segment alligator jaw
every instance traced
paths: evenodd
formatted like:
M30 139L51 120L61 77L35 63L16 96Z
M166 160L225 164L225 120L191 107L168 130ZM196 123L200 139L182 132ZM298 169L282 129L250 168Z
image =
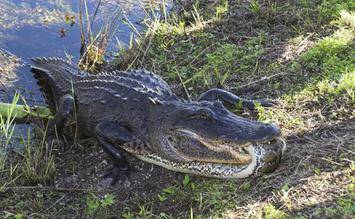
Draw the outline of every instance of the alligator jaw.
M143 161L157 165L165 168L170 170L184 173L193 174L199 175L207 177L226 179L241 178L245 178L253 174L256 167L257 159L255 155L254 147L250 145L247 149L249 153L253 157L251 163L247 165L240 165L217 163L208 163L195 161L187 162L181 162L181 163L170 161L159 156L155 154L149 154L141 155L135 154L134 156Z
M194 139L209 150L215 152L219 153L228 152L234 159L227 159L223 160L223 158L219 160L218 159L214 160L205 161L197 159L194 159L194 157L189 157L189 155L183 154L178 152L178 148L174 149L180 157L183 157L185 161L191 161L196 160L194 161L209 162L221 163L244 164L249 164L251 161L251 156L247 148L254 144L251 142L247 142L238 144L235 142L223 140L212 140L206 139L202 137L190 130L186 129L179 129L175 131L180 135L184 136L190 139ZM170 147L175 147L169 141Z
M284 141L279 137L274 144L276 148L275 153L279 156L275 158L277 159L271 161L267 159L269 152L265 148L260 145L255 145L257 144L247 146L245 149L252 158L250 163L246 165L242 165L227 163L211 163L195 161L187 162L178 162L170 161L159 156L153 153L147 154L142 155L134 154L134 156L146 162L154 164L165 168L171 170L179 172L199 175L207 177L227 179L233 179L244 178L248 177L252 175L261 175L265 173L270 172L277 168L286 145ZM272 153L275 151L271 151Z

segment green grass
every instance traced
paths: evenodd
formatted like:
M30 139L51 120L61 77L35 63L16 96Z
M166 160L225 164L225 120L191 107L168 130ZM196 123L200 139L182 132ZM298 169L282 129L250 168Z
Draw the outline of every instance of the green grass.
M255 15L259 15L261 12L261 6L259 2L260 1L255 0L251 0L253 1L250 1L249 7L249 11L253 14Z
M21 107L20 111L17 107L17 104L21 98L20 94L16 93L11 104L5 106L6 109L0 115L0 131L1 135L0 148L0 178L1 182L0 186L0 190L5 190L6 187L19 184L34 185L40 184L45 185L52 184L55 178L56 169L52 152L44 142L43 139L40 143L37 139L32 139L32 134L29 128L26 136L15 137L13 136L16 124L14 121L18 118L18 114L23 115L25 107ZM13 148L20 148L18 151Z
M295 69L298 71L307 71L309 75L306 77L307 84L302 80L298 82L295 79L294 87L287 93L281 97L281 101L284 101L285 108L294 108L299 112L299 116L291 118L286 112L282 113L276 113L263 109L258 110L264 120L275 120L284 124L285 128L294 129L295 126L300 125L300 121L304 120L301 113L306 109L302 108L296 108L301 104L309 103L316 108L321 108L325 111L331 111L335 103L339 103L337 112L340 114L344 111L351 116L349 109L354 101L355 77L355 65L353 44L354 36L354 32L346 27L342 27L331 36L323 38L317 42L315 46L300 56L299 61L295 61L291 64L299 66Z
M277 209L271 204L267 204L261 208L258 213L257 218L274 219L282 219L289 218L286 213L282 211Z
M88 218L98 218L96 217L104 218L108 216L108 207L109 207L114 204L115 200L114 201L114 196L111 194L106 194L104 197L100 198L96 196L94 195L96 194L89 194L87 198L86 210L86 214Z
M35 185L39 184L46 185L52 185L54 181L56 174L56 167L52 151L47 144L42 141L41 143L37 142L33 142L30 137L30 133L27 134L27 139L23 139L24 152L23 155L24 163L22 167L22 174L24 178L25 183Z
M17 93L16 93L11 104L7 107L6 112L4 112L5 115L0 114L0 144L0 171L4 170L7 157L7 151L8 151L12 136L14 132L15 126L14 121L16 114L14 114L14 111L17 103L20 97L21 96Z

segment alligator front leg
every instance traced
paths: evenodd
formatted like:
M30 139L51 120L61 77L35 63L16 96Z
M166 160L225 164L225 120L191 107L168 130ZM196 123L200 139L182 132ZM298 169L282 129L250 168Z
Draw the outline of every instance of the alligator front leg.
M110 156L113 162L113 166L105 176L111 176L112 180L111 184L114 185L118 180L122 174L128 176L129 171L131 170L122 150L118 147L115 147L125 143L133 141L134 137L132 133L126 128L115 123L111 122L100 122L96 127L96 137L106 153Z
M232 93L225 90L221 89L214 88L207 91L200 95L198 99L198 101L204 100L209 101L220 101L227 107L233 107L239 104L241 104L243 108L244 107L250 109L255 109L255 103L258 103L265 107L270 107L276 104L262 99L254 100L250 100L242 98Z
M74 111L74 99L72 95L67 94L67 95L62 96L59 101L57 113L54 116L53 120L49 121L47 135L47 143L48 141L50 147L52 147L54 140L58 140L58 143L62 151L64 151L65 143L66 142L63 136L63 130L65 126L70 119Z

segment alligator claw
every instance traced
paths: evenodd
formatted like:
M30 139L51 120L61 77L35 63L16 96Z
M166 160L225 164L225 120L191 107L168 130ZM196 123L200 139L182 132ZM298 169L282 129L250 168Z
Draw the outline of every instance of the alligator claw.
M129 179L131 172L135 171L135 170L127 165L123 166L114 166L107 171L101 178L112 178L111 185L112 186L114 186L122 177L123 176Z
M127 170L122 170L122 169L118 167L114 167L112 168L105 174L104 175L102 178L112 178L111 185L112 186L114 186L119 180L120 179L122 178L122 174L123 175L128 178L129 176L129 174Z

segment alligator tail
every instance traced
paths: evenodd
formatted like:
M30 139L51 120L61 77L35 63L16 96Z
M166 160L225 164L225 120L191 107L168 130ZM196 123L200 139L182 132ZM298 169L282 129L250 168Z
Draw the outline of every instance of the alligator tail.
M66 94L70 93L72 85L72 79L74 75L79 74L84 74L78 69L73 66L66 61L62 59L56 58L34 58L30 60L34 63L31 66L31 71L34 75L37 80L37 84L41 87L47 102L52 112L56 112L57 105L56 101L60 99L60 97Z

